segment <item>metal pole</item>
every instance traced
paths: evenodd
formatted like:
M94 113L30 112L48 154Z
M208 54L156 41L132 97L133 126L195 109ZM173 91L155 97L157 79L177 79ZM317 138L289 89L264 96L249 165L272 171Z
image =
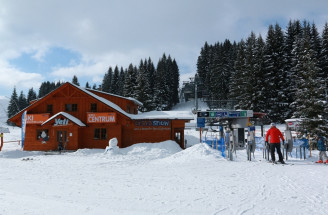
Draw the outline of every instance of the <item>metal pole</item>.
M197 93L198 95L197 90L197 84L198 78L196 74L195 77L195 108L197 112L198 108L198 102Z

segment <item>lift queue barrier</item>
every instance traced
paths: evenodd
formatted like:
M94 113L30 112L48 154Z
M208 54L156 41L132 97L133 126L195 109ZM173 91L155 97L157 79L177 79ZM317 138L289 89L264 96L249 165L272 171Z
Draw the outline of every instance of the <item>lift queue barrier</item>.
M292 157L292 152L295 151L295 158L306 159L306 150L309 150L309 140L304 138L302 139L286 140L284 146L281 142L281 147L283 155L287 161L289 156ZM213 136L206 137L206 135L203 140L208 146L221 152L222 157L232 160L232 154L234 151L232 144L227 143L230 141L225 141L225 138L221 137ZM263 137L255 137L254 140L256 141L248 141L245 146L246 151L248 160L251 160L251 153L254 153L256 149L262 150L263 158L270 161L270 146L266 144Z
M221 154L225 159L226 157L226 155L225 150L226 150L224 138L222 137L223 138L214 137L214 138L212 137L206 138L206 136L204 142L208 145L214 149L215 149L221 152Z

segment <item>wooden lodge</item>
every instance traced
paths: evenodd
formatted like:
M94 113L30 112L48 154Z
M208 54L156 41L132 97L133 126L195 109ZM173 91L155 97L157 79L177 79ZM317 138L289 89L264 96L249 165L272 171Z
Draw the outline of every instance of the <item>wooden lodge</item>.
M67 150L75 150L83 148L105 148L108 144L109 140L113 138L117 138L119 147L121 148L130 146L137 143L150 142L159 142L167 140L174 140L179 144L181 148L184 148L184 133L185 123L194 118L190 113L181 113L177 116L168 111L157 111L146 113L138 114L138 107L143 104L132 98L127 98L95 90L83 88L67 82L45 96L33 102L28 107L9 119L12 122L21 127L22 125L22 117L26 110L26 128L23 149L28 151L33 150L40 151L57 150L60 144Z

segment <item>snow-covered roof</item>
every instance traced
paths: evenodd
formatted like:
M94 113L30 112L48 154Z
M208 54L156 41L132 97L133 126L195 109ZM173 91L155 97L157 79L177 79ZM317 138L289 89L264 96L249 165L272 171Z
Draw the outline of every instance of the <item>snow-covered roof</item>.
M49 118L48 120L41 124L41 126L45 125L47 123L58 116L61 115L65 117L73 122L78 125L82 127L83 127L87 126L81 121L77 118L65 112L60 112L56 114Z
M195 118L191 112L192 111L153 111L149 112L141 113L133 116L133 119L137 120L138 119L177 119L192 120Z
M125 97L114 94L113 94L106 92L93 89L87 88L83 88L89 91L93 91L109 95L114 96L120 98L126 99L131 101L140 106L143 106L143 103L139 101L138 100L131 97Z
M193 120L194 118L191 112L192 111L154 111L142 113L136 114L138 115L132 114L130 114L126 112L117 105L114 103L102 97L97 95L86 89L76 85L69 82L65 82L73 86L94 98L100 101L106 105L112 108L118 112L129 118L133 120L142 119L176 119L189 120ZM56 89L50 92L46 95L34 103L25 108L18 113L13 116L13 117L17 115L27 109L31 106L34 105L39 102L45 97L52 93L54 91L58 89L57 87Z
M286 119L285 122L300 122L304 121L305 118L292 118L290 119Z
M86 89L70 83L71 84L86 93L98 100L111 107L117 111L130 118L131 119L135 120L140 119L177 119L190 120L194 119L194 118L191 112L187 111L154 111L142 113L137 114L137 115L128 113L123 110L117 105L102 97L98 96Z

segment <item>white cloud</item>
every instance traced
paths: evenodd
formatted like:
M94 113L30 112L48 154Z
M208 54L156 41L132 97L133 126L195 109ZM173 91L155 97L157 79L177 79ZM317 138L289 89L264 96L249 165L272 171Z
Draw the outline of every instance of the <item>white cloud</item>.
M32 87L36 90L40 85L43 80L43 78L41 74L35 73L26 73L19 70L10 66L5 63L0 61L0 86L3 88L10 88L10 92L15 85L16 89L20 91L21 90L27 91L26 90L31 88Z
M0 1L0 61L7 63L7 72L17 73L21 72L9 65L7 60L19 57L23 53L32 53L35 60L42 61L50 47L62 47L80 54L82 58L82 62L75 62L62 68L54 68L51 74L55 79L70 78L75 74L79 77L87 77L94 80L101 80L109 66L122 66L126 68L130 62L138 66L140 59L151 57L155 65L164 52L175 58L180 68L181 73L195 73L197 60L201 48L207 40L211 44L228 39L237 41L248 36L252 30L258 35L266 32L268 25L277 22L284 28L289 19L305 19L315 22L320 30L327 18L328 1L324 0L309 1L305 0L279 0L275 1L265 0L249 0L245 1L235 0L178 0L157 1L153 0L109 0L72 0L68 1L60 0L36 0L31 1L19 0L15 1ZM29 80L29 75L24 76Z

